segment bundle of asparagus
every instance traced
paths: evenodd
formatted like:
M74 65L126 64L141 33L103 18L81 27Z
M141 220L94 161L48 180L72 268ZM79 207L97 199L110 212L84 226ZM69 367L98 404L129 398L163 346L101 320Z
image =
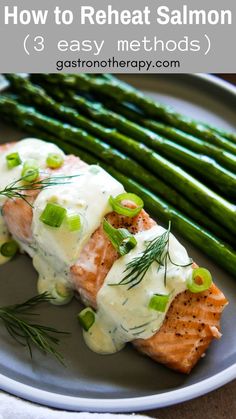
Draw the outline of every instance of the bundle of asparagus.
M235 205L236 191L236 177L235 173L236 161L236 135L192 120L167 107L155 102L136 90L112 76L103 75L91 76L83 74L74 75L56 74L41 74L25 79L17 75L6 75L10 85L10 91L0 96L0 114L3 119L34 135L56 143L66 152L78 155L89 163L98 163L124 184L127 190L136 193L144 199L146 208L158 219L165 221L172 220L173 229L194 244L229 272L235 274L236 270L235 234L236 230L236 209Z

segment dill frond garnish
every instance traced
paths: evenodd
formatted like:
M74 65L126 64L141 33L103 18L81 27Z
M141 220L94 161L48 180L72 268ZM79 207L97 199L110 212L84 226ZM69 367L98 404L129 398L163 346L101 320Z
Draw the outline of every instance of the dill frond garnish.
M32 207L33 206L28 199L30 196L28 192L36 191L38 190L40 191L49 187L60 185L71 184L70 179L80 176L78 173L78 175L64 176L65 175L52 176L37 180L31 183L24 183L26 177L22 177L6 186L3 190L0 190L0 196L4 196L9 199L19 198L24 200L28 204Z
M59 343L59 339L54 334L67 334L67 332L60 331L52 327L40 325L36 323L30 322L26 317L30 315L33 316L38 315L31 311L40 304L51 300L51 296L47 293L44 293L29 299L23 303L9 306L0 307L0 319L3 323L11 337L15 339L21 345L28 347L31 358L32 356L32 345L35 345L39 349L45 353L54 356L59 362L63 364L63 356L57 351L56 347Z
M152 263L156 262L158 265L158 270L162 265L164 268L164 283L166 287L167 267L168 260L173 264L177 266L186 267L192 265L192 259L188 264L184 265L180 265L176 264L171 260L169 252L169 241L171 225L171 221L169 223L168 229L161 235L149 241L146 241L146 248L140 256L136 257L129 262L126 267L124 272L128 272L118 284L110 284L111 286L116 285L128 285L128 290L134 287L140 283L143 279Z

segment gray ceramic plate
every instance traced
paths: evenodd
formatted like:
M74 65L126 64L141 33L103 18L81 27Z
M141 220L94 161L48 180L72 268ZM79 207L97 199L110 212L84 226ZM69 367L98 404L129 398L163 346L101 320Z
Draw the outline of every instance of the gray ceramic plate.
M224 313L222 322L223 336L221 340L213 343L204 358L189 376L178 374L140 355L131 346L113 356L100 356L93 353L85 346L75 316L80 309L80 305L76 300L67 307L54 307L47 305L42 308L42 321L72 332L70 336L62 339L61 349L65 356L67 368L61 366L55 361L34 350L33 361L29 358L28 353L9 338L2 328L0 328L0 380L2 389L30 400L59 408L75 410L104 411L132 411L164 406L187 400L211 391L236 377L236 334L235 323L236 285L234 279L215 266L202 254L187 244L190 253L196 261L213 271L215 281L224 291L230 302ZM236 131L235 113L236 101L235 91L228 85L210 77L189 75L150 76L128 76L128 81L132 82L141 89L147 91L161 100L174 105L184 113ZM1 287L0 304L15 303L36 294L36 275L28 257L22 256L0 268ZM0 131L0 142L22 138L22 134L2 125Z

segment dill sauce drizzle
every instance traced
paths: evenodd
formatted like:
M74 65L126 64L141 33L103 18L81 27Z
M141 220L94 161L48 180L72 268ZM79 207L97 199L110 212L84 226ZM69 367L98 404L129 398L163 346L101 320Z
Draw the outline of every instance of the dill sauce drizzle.
M70 276L70 268L74 265L78 258L81 251L93 233L100 225L105 215L111 211L109 200L110 195L115 196L124 192L124 187L104 170L98 166L92 165L76 171L76 177L71 179L68 184L51 187L40 192L34 204L33 219L32 228L33 236L37 246L37 251L33 259L34 266L39 273L38 288L39 292L49 291L55 297L55 286L62 288L72 288L72 284ZM68 227L64 221L60 228L53 228L43 224L40 220L40 216L45 207L48 202L53 202L58 204L67 210L67 214L79 214L82 226L80 230L73 232L69 231ZM60 298L53 302L60 304Z
M135 235L137 242L137 246L126 255L118 259L113 265L106 278L104 283L97 296L97 304L98 308L94 323L88 332L83 332L85 340L90 349L96 352L104 354L108 354L116 352L123 348L126 342L129 342L138 338L146 339L154 335L160 328L165 318L168 309L171 303L176 296L187 289L186 285L186 281L192 271L189 258L186 250L171 233L169 236L169 252L170 258L167 259L166 274L166 287L164 282L165 274L165 267L159 265L156 261L151 265L141 282L129 290L127 285L117 285L120 280L124 277L124 269L131 260L141 255L145 249L145 242L162 235L166 230L160 226L155 226L149 230L141 232ZM148 307L149 301L154 294L169 294L170 296L168 305L164 313L153 310ZM190 265L184 267L175 265Z

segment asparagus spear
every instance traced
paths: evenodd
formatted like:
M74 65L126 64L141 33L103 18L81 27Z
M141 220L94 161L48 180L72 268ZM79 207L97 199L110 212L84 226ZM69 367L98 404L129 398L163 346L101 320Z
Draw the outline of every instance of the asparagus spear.
M204 122L191 119L191 121L197 124L203 125L203 126L214 133L216 133L225 138L235 143L236 143L236 133L234 133L227 131L224 129L217 127L214 126ZM104 73L99 75L99 76L105 78L105 79L110 81L114 80L115 76L111 74L106 74Z
M169 139L189 149L201 154L211 157L227 169L235 173L236 169L236 155L233 154L184 132L165 124L148 119L144 119L140 114L124 106L115 104L114 109L119 113L116 113L107 108L100 103L90 101L84 97L77 95L72 91L67 91L67 93L60 92L52 86L48 85L47 90L66 104L73 106L88 117L93 119L94 121L99 122L111 127L116 126L120 132L126 135L131 136L139 141L148 142L150 137L153 142L154 135L149 131L152 131L160 136L165 140ZM143 131L142 126L148 129Z
M103 153L98 152L94 149L96 159L100 159L104 162L102 163L110 165L112 163L113 167L138 181L144 186L148 188L158 196L165 199L168 203L181 210L185 214L215 234L219 238L231 245L235 246L236 241L232 235L226 230L211 219L205 214L200 211L180 194L147 171L134 161L116 150L112 149ZM75 154L75 146L62 141L54 135L44 132L36 126L21 118L20 120L14 121L14 123L17 123L18 127L25 130L31 134L42 138L46 141L52 141L65 151L68 154ZM83 160L83 151L80 150L80 156ZM90 160L90 164L94 163Z
M236 198L236 175L227 170L211 159L193 152L177 144L176 144L130 122L128 125L132 124L131 129L127 131L128 135L135 132L138 140L142 141L148 146L159 152L165 156L189 169L195 173L208 179L213 186L227 197L231 199ZM35 86L30 82L14 74L12 75L6 75L7 79L11 82L12 87L19 93L22 101L27 103L31 103L50 113L51 115L55 115L71 123L76 126L81 127L91 133L102 138L105 138L113 143L114 140L116 146L119 147L119 143L126 142L126 138L113 129L109 130L103 126L92 121L80 115L73 109L59 104L46 94L43 89Z
M53 141L66 152L77 155L89 164L96 164L98 161L107 171L124 185L127 191L135 193L141 197L145 203L145 207L157 220L161 220L166 223L171 219L174 230L198 248L230 273L235 275L236 269L236 253L229 247L221 242L214 236L182 214L138 183L132 180L128 177L115 169L111 166L106 164L96 157L80 148L80 147L66 143L67 142L55 138L53 135L44 133L43 136L44 139ZM29 131L36 135L40 133L37 128L29 123Z
M94 121L99 122L111 127L116 126L120 132L126 135L130 135L143 142L143 135L148 134L142 132L142 126L160 135L164 138L169 139L191 150L211 157L227 169L235 173L236 163L236 155L224 150L221 148L193 136L185 132L166 124L145 118L142 112L130 108L124 105L120 104L108 99L102 101L106 104L103 106L101 102L96 102L89 100L84 97L77 94L72 90L68 89L64 91L58 88L58 86L50 82L51 78L46 74L41 74L37 75L31 75L31 79L35 80L51 95L57 100L65 104L76 108L86 116L93 119ZM234 134L228 133L228 137L234 137ZM213 127L210 128L214 131ZM111 109L115 111L114 113Z
M194 203L211 216L222 225L229 229L230 232L235 233L236 229L235 216L236 218L236 207L232 204L218 195L185 172L151 150L144 145L130 139L126 139L122 144L123 149L143 164L144 162L155 172L166 181L170 184L174 184L178 190ZM106 153L111 147L103 143L86 132L80 129L45 116L37 112L32 108L20 105L13 100L3 96L0 96L0 113L5 114L10 113L15 119L27 118L29 122L38 126L50 133L55 134L55 131L60 139L64 139L75 144L79 143L81 147L94 153L95 148L99 153Z
M236 271L235 267L236 259L236 253L231 248L224 244L197 224L193 222L163 201L138 183L128 178L111 167L105 167L106 169L124 185L127 190L137 194L145 201L145 207L156 219L160 219L166 223L171 219L174 230L197 247L230 273L235 275Z
M236 143L236 134L229 132L217 127L215 127L211 125L204 123L204 126L208 129L221 136L225 138L234 143Z
M211 144L207 143L181 131L177 129L152 120L142 120L141 123L147 128L176 142L199 153L204 154L213 158L226 168L234 173L236 172L236 155L229 152L221 149Z
M146 116L153 118L157 118L169 124L186 132L231 152L236 153L236 144L230 141L209 129L203 124L196 122L185 116L177 113L171 108L156 102L134 88L119 80L114 78L107 79L102 77L90 77L85 74L68 75L60 73L46 76L51 83L60 83L72 89L79 89L84 92L89 92L104 95L111 98L118 103L123 102L129 102L139 107L144 112Z
M195 137L169 125L149 119L144 118L142 114L124 105L115 103L111 101L106 101L106 107L113 109L116 113L115 115L125 118L134 122L162 136L182 145L187 148L199 153L204 154L213 158L226 168L234 173L236 170L236 155L222 149ZM84 101L88 106L88 101L82 97L70 92L70 103L79 108L78 109L88 113ZM96 111L96 106L100 111L101 104L91 102L91 104ZM114 113L107 109L107 113ZM104 111L107 108L103 107Z
M141 126L145 127L150 130L160 135L164 138L169 139L189 149L204 155L211 157L227 169L235 173L236 167L236 156L211 144L197 138L191 135L165 124L144 118L143 114L134 111L123 105L115 104L109 101L107 107L98 102L91 101L83 97L78 95L71 90L61 91L56 86L45 82L47 75L42 74L36 76L34 75L30 76L38 82L51 95L57 100L75 108L86 116L109 127L116 126L119 131L124 134L132 137L143 142L143 136L151 135L149 132L143 133ZM116 113L109 109L113 107Z

